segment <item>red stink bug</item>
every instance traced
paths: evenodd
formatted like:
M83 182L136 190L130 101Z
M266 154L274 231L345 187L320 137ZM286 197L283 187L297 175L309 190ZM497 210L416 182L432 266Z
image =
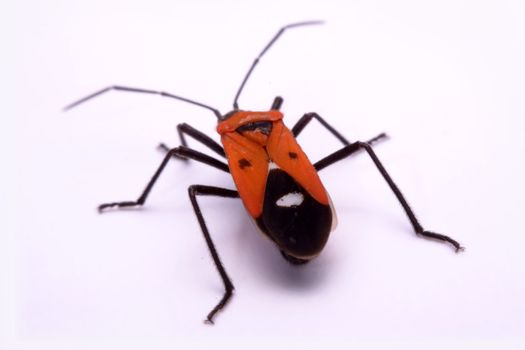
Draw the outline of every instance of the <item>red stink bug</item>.
M237 190L227 189L203 185L191 185L188 190L191 202L213 260L225 287L225 292L222 298L206 317L211 324L216 313L224 307L231 297L234 287L220 259L209 232L197 201L199 194L241 199L246 209L259 228L278 248L286 260L293 264L303 264L314 258L322 251L335 224L335 211L317 172L361 150L366 151L402 206L416 234L451 244L458 251L463 248L456 240L444 235L424 230L402 194L370 146L376 141L384 138L386 134L380 134L366 142L350 142L316 113L306 113L290 130L283 124L283 114L279 111L284 99L276 96L269 111L250 111L239 109L238 99L247 81L260 59L285 31L290 28L323 23L317 20L286 25L278 31L253 62L236 93L233 104L233 110L223 115L217 109L205 104L166 92L119 86L110 86L83 98L65 107L67 110L111 90L160 95L205 108L214 113L218 120L217 131L220 135L222 146L211 138L185 123L177 125L182 146L170 149L161 143L166 153L165 157L137 201L114 202L102 204L98 207L99 211L114 207L118 208L140 206L144 205L149 193L168 162L173 157L184 160L193 159L231 174ZM342 143L343 147L337 151L312 164L295 139L314 118ZM205 145L221 157L226 158L227 163L187 147L185 136L189 136Z

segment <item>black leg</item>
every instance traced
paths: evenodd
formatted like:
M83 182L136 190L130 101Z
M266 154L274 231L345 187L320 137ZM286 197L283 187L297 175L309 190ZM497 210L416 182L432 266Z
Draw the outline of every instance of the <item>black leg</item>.
M180 123L182 124L177 125L177 130L182 146L187 147L187 143L186 139L184 135L187 135L200 142L218 154L225 158L226 156L223 148L218 143L208 136L200 131L185 123ZM158 147L163 151L167 152L171 149L162 142ZM187 158L181 158L176 155L175 156L179 159L187 160Z
M211 311L207 316L206 322L213 324L213 319L217 312L221 310L224 307L231 297L234 289L234 287L220 259L210 235L196 198L197 195L209 195L230 198L238 198L239 196L237 191L222 188L200 185L191 185L188 190L189 196L207 245L213 260L223 282L225 288L225 292L222 298L216 306Z
M112 90L138 93L159 95L161 96L175 99L201 107L208 109L214 113L218 120L221 120L222 116L218 110L208 105L189 99L163 91L159 91L139 88L128 87L122 86L115 85L104 88L70 104L63 108L64 112L81 104Z
M106 203L98 206L99 213L108 208L115 207L121 208L126 207L142 206L145 202L152 188L168 162L172 156L176 155L179 157L192 159L222 170L229 173L229 169L226 164L200 152L181 146L168 151L160 165L145 188L142 193L136 201L127 201Z
M296 123L292 129L292 132L296 138L302 131L310 122L314 118L318 120L318 122L322 125L333 135L346 146L350 145L350 142L336 130L320 116L316 112L312 113L307 113ZM367 143L372 144L388 137L385 133L382 133L369 140Z
M390 176L376 155L369 143L361 142L355 142L337 151L321 160L314 165L317 170L320 170L336 162L345 158L359 150L364 149L369 155L379 171L393 192L405 211L416 233L421 236L447 242L454 246L457 252L464 248L455 240L447 236L429 231L424 230L422 226L417 219L413 211L399 189Z
M336 130L330 125L320 116L315 112L313 113L306 113L294 126L291 131L296 138L300 133L310 122L314 118L318 120L326 129L346 146L351 143Z
M273 110L280 110L281 107L283 102L283 98L279 96L276 96L274 100L270 109Z

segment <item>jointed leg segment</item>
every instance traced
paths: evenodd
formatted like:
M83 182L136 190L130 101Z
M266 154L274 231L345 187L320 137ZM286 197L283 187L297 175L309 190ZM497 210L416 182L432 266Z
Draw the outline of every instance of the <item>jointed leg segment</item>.
M237 191L222 188L200 185L193 185L189 187L188 191L192 205L205 239L207 245L213 260L225 287L225 292L222 298L207 316L206 322L213 324L213 319L217 312L221 310L224 307L231 297L234 289L234 287L220 259L205 223L205 221L196 198L197 195L210 195L231 198L238 198L239 196Z
M447 236L429 231L424 230L422 226L419 222L411 208L401 192L388 173L376 155L369 143L361 142L355 142L337 151L314 164L314 166L318 171L349 156L357 151L362 150L366 151L389 186L405 211L413 227L416 234L429 238L440 240L448 243L454 246L456 252L462 250L463 248L457 241Z
M291 131L296 138L304 128L309 124L312 119L317 119L319 123L325 127L328 131L346 146L350 144L350 142L336 130L320 116L316 113L306 113L301 118L294 126Z
M98 210L101 212L107 208L116 207L120 208L127 207L142 206L145 202L149 194L155 183L167 164L171 157L176 156L182 158L187 158L195 160L219 169L229 173L229 168L226 164L207 155L183 146L178 147L168 151L160 165L145 188L142 193L136 201L127 201L106 203L99 205Z
M309 124L312 119L316 119L334 136L346 146L327 156L314 164L315 169L319 171L338 161L343 159L361 150L365 150L368 154L404 209L413 227L416 234L429 238L440 240L449 243L455 247L456 251L463 249L459 243L448 236L424 230L411 208L399 189L390 176L376 155L371 146L374 143L386 137L386 134L382 133L371 139L367 142L357 142L351 143L321 117L316 113L307 113L298 121L292 129L292 133L297 137L304 128Z
M217 312L223 308L231 297L234 287L223 266L205 223L204 219L196 198L197 195L211 195L229 198L238 198L239 196L237 191L215 187L199 185L191 185L188 190L189 196L210 253L222 280L225 288L225 293L220 301L207 316L206 322L213 323L213 318ZM193 159L224 171L229 172L228 166L224 163L206 155L183 146L168 151L163 160L144 190L140 196L136 201L130 201L116 202L103 204L98 207L99 211L112 207L116 207L120 208L127 207L140 206L144 204L149 194L155 183L169 161L171 157L176 156L187 159Z
M177 125L177 130L182 146L187 147L187 143L186 139L184 135L187 135L198 141L206 146L224 158L226 157L223 147L214 140L207 135L200 131L185 123L180 123L182 124ZM159 148L167 152L171 149L163 143L159 144ZM187 160L187 158L181 158L177 155L173 155L179 159Z

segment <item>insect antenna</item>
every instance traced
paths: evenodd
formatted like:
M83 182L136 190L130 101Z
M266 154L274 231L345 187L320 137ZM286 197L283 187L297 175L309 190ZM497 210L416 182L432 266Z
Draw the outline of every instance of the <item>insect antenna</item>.
M287 29L295 27L310 25L314 25L323 24L323 21L304 21L306 22L301 22L289 24L281 28L264 48L261 52L255 59L250 68L246 74L236 94L234 99L233 106L234 110L238 110L238 99L247 81L255 67L258 63L261 58L270 48L285 31Z
M113 85L93 93L70 104L63 108L63 111L67 111L83 103L101 95L107 92L112 90L138 93L153 94L175 99L188 103L201 107L205 108L213 112L218 119L218 120L222 120L222 116L218 109L217 109L205 104L163 91L159 91L136 88Z

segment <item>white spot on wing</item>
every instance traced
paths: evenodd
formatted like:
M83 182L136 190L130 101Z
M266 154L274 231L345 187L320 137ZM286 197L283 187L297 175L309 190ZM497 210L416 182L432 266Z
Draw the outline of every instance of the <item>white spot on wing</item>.
M268 170L271 171L269 170L275 169L279 169L279 166L275 163L272 161L270 161L269 164Z
M304 200L304 197L302 193L298 192L291 192L281 197L276 201L276 205L280 207L292 207L301 205Z

